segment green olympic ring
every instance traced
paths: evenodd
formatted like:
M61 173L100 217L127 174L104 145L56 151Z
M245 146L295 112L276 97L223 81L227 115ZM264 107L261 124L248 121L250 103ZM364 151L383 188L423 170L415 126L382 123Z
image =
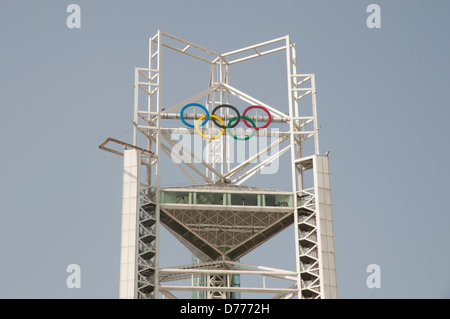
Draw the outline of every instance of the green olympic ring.
M232 133L230 129L231 125L231 123L238 117L234 117L230 119L227 125L227 131L234 139L239 140L247 140L254 136L255 132L256 134L256 129L253 129L253 131L249 136L243 137L239 137L233 134ZM253 120L246 116L241 116L241 118L248 121L255 127L255 124Z

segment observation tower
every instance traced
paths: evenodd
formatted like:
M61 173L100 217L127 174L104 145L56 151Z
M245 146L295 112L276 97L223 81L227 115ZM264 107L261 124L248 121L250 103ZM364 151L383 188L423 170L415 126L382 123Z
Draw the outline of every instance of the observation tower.
M328 156L319 154L315 80L314 74L300 74L297 70L296 48L290 37L286 36L225 53L219 53L163 32L159 31L149 41L149 67L135 69L134 90L134 138L128 143L109 138L100 145L101 149L123 156L123 186L120 276L120 298L180 298L181 291L200 298L217 299L246 298L246 293L269 298L337 298L337 291L329 164ZM285 74L285 100L276 105L255 98L236 87L231 82L233 67L274 54L282 55L282 62L279 67ZM169 105L162 99L161 90L176 90L176 85L163 87L165 53L168 49L172 55L182 55L207 65L210 73L205 75L205 88ZM282 250L287 258L293 259L294 269L284 269L273 266L273 257L267 252L267 265L245 263L246 255L288 229L292 229L292 250ZM191 252L194 258L181 265L160 268L161 225ZM279 165L277 172L267 173L267 169L282 160L285 165ZM259 181L266 180L269 187L250 183L257 176ZM192 183L185 185L177 184L181 176L189 178ZM178 171L163 168L168 163L179 167ZM161 187L168 177L173 186ZM246 277L256 278L257 284L245 281ZM249 145L256 142L259 148L251 150ZM281 183L284 190L277 189Z

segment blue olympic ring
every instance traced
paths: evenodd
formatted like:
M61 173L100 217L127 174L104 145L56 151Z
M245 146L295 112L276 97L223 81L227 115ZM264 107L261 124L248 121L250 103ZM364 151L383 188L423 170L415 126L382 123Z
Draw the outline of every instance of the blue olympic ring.
M198 106L202 108L205 111L206 115L205 119L202 123L201 126L203 126L208 122L210 115L206 107L198 103L192 103L185 105L181 110L180 114L182 122L187 126L193 128L195 128L195 126L191 124L188 123L184 118L183 114L186 108L190 107L191 106Z

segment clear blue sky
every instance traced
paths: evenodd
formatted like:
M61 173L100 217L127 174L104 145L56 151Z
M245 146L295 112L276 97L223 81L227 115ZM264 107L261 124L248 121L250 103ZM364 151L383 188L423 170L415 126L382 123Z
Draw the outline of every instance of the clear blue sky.
M109 136L131 141L134 67L146 67L148 62L148 38L161 30L219 52L229 51L289 34L296 45L301 73L316 73L321 153L330 149L333 210L339 297L344 298L450 298L450 257L447 246L450 241L448 139L450 65L449 22L450 2L444 0L422 1L403 0L391 1L284 1L19 1L5 0L0 3L0 137L2 148L0 190L0 298L118 298L119 283L122 159L97 149L98 145ZM66 288L66 265L79 263L82 273L82 289ZM291 245L291 233L286 232L262 249L273 250L281 260L292 253L278 248ZM366 285L366 266L377 263L381 268L381 289L369 289ZM81 29L68 29L66 8L71 2L81 6ZM366 8L372 2L381 6L381 29L368 29ZM182 253L177 241L167 236L164 247L170 265L170 251L190 262L190 253ZM248 88L256 97L280 85L265 75L265 86ZM198 92L189 82L180 81L180 92ZM264 264L264 251L254 250L252 262ZM177 98L166 91L167 101ZM170 179L178 179L177 171Z

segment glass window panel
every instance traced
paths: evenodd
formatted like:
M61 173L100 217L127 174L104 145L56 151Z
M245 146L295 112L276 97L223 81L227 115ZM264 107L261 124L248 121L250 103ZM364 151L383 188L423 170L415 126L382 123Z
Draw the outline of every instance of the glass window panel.
M265 204L266 206L285 207L292 207L292 197L289 195L281 195L269 194L265 194Z
M164 203L183 204L189 204L189 192L169 192L165 191L164 193L163 191L162 202Z
M248 206L257 206L258 204L258 195L256 194L231 194L231 205Z
M225 196L221 193L197 193L197 204L202 204L219 205L223 205L223 196Z

